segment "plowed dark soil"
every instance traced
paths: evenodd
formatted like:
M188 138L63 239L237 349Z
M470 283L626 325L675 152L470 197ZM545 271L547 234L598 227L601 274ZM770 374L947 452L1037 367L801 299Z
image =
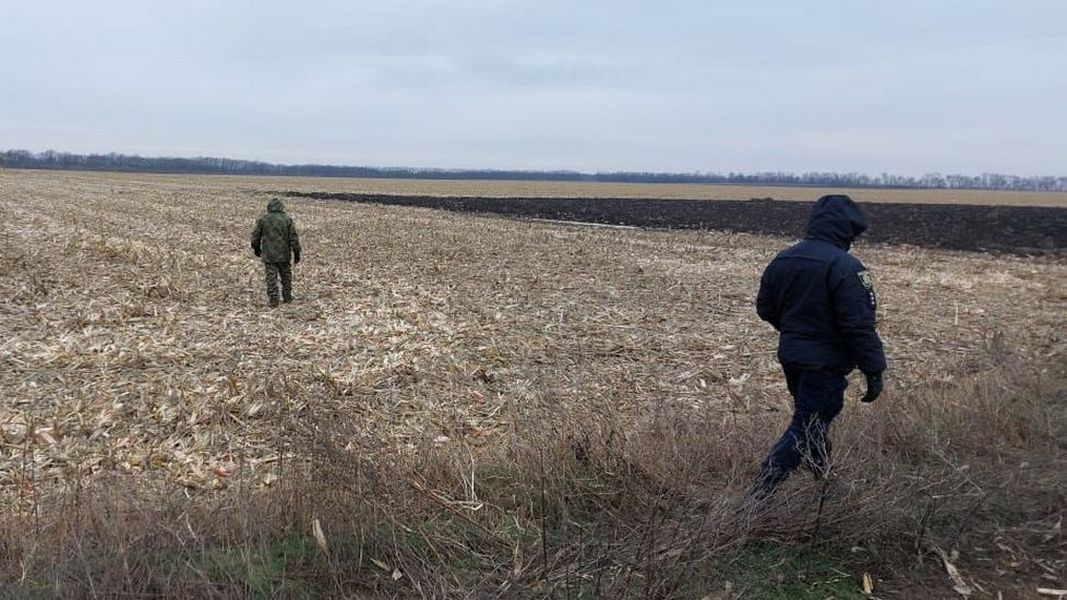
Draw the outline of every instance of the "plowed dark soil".
M287 196L442 209L452 211L495 214L517 217L644 227L687 229L712 229L764 234L803 236L811 207L810 203L764 199L747 201L590 198L526 198L448 197L305 192L286 192ZM940 204L863 203L862 207L870 223L866 241L905 244L958 250L1024 253L1058 253L1067 251L1067 208Z

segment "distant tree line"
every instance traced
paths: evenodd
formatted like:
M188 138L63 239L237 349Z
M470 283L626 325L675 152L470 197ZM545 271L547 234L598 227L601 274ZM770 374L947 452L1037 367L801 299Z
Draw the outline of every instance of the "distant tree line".
M212 157L181 158L167 157L145 157L121 154L77 154L50 150L36 153L25 150L0 151L0 167L14 168L166 173L383 178L575 181L651 183L694 183L872 188L963 189L1030 191L1067 191L1067 177L989 174L970 175L930 173L920 177L883 174L874 176L860 173L811 172L799 174L785 172L729 173L602 172L588 173L566 170L546 171L476 169L390 168L307 164L290 165Z

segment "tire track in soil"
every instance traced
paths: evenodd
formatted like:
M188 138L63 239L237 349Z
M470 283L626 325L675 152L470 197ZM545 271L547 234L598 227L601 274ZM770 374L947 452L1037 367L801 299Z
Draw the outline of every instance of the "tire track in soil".
M284 196L439 209L457 212L496 214L511 217L670 229L708 229L799 237L804 235L812 203L763 199L745 201L594 198L527 198L449 197L288 191L275 193ZM862 202L862 208L871 224L864 241L970 251L992 251L1022 254L1067 254L1067 209L1051 207L885 203Z

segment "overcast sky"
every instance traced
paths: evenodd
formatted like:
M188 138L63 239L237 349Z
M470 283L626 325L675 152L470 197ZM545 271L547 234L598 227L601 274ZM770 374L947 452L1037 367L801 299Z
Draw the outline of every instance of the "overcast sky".
M10 1L0 6L0 148L245 158L276 162L425 167L689 171L833 170L920 175L927 172L1067 175L1067 0L720 1L698 0L652 2L471 0L281 2L204 0Z

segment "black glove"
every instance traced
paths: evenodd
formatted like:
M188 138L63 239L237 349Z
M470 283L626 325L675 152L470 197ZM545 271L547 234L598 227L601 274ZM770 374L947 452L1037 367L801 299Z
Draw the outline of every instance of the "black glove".
M866 373L866 383L867 389L865 394L861 399L862 402L869 403L876 400L883 390L884 385L883 380L883 374L880 372L876 373Z
M301 260L301 253L298 251L294 251L293 256L294 264L300 262Z

